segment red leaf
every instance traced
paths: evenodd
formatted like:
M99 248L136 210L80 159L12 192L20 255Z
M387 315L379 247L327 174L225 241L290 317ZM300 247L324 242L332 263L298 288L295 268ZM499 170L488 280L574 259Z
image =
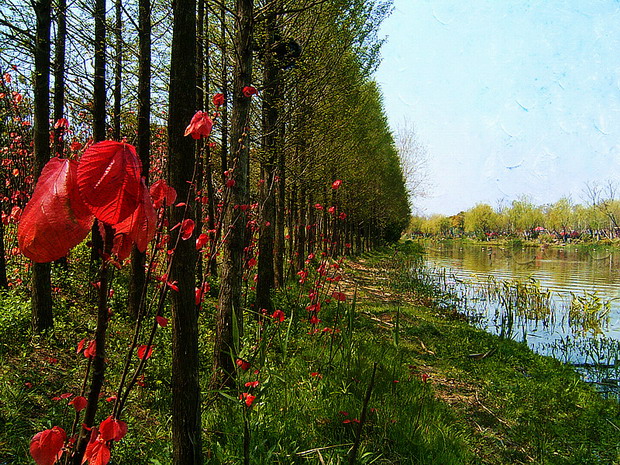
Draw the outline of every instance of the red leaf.
M69 402L69 405L73 405L74 408L76 412L79 412L85 408L87 404L87 399L82 396L78 396Z
M96 342L97 341L94 340L90 341L88 346L84 351L83 355L87 358L94 357L96 354Z
M244 402L247 407L251 407L256 397L256 396L250 394L246 392L243 392L243 393L239 395L240 400Z
M159 209L164 203L168 206L172 205L176 199L177 195L175 189L167 185L166 180L161 179L151 185L150 189L150 193L153 200L154 206L155 209Z
M78 343L76 353L80 354L79 353L84 349L84 346L87 340L85 339L87 338L84 338Z
M142 345L138 347L137 354L138 358L142 360L145 359L149 359L152 354L153 350L153 346Z
M118 420L110 416L106 420L102 421L99 428L101 438L105 441L113 440L115 441L119 441L126 435L127 431L127 425L124 421Z
M134 147L128 144L111 141L105 141L94 144L87 149L82 156L78 167L77 178L80 193L84 201L97 219L109 224L117 224L132 214L140 204L141 186L141 163L136 154Z
M213 103L216 107L219 107L225 104L225 98L223 94L221 93L216 93L213 97L212 99Z
M199 250L209 241L209 237L207 234L201 233L196 240L196 249Z
M93 221L93 217L79 195L77 184L77 163L73 161L54 157L46 164L40 175L32 197L23 212L18 227L18 241L20 249L25 256L39 263L49 262L65 256L70 249L82 241L90 230Z
M30 445L30 453L37 465L52 465L57 462L61 456L63 451L62 450L66 437L65 431L59 427L55 426L51 429L45 430L36 434L32 439Z
M127 258L128 258L131 252L134 241L130 238L128 234L121 233L115 235L113 241L112 253L118 258L121 262Z
M90 439L85 451L82 462L82 464L88 462L89 465L107 465L110 460L110 449L97 430L97 428L92 428Z
M157 215L153 206L153 202L150 193L143 180L141 182L141 190L140 203L134 212L121 222L115 225L115 233L118 234L126 233L135 242L136 246L140 252L145 252L148 244L154 237L156 233L157 223Z
M256 88L252 86L245 86L242 90L243 93L245 97L250 97L254 95L258 94L258 92Z
M194 221L191 219L186 219L182 221L181 230L181 237L184 241L188 239L192 236L195 225Z
M213 126L213 122L210 117L208 113L201 111L196 112L187 128L186 129L184 135L185 136L191 135L193 139L198 139L201 137L209 137Z

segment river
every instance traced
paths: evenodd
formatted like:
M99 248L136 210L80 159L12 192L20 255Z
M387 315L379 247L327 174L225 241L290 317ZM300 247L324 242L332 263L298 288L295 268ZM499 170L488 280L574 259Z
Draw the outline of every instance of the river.
M470 245L455 241L426 243L425 271L446 289L457 295L459 310L468 315L475 324L491 332L525 342L535 351L575 365L582 370L589 381L604 385L620 385L620 251L602 248L595 250L583 250L569 244L563 247L531 247L517 248L494 245ZM524 309L522 303L526 300L534 302L535 309ZM513 294L512 300L506 298L506 294Z

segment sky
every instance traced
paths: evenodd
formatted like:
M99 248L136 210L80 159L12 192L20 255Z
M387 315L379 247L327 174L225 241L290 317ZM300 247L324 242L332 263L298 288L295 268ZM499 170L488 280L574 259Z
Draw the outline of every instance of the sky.
M620 182L620 1L611 0L394 0L394 10L381 26L380 36L387 38L382 50L382 61L375 75L383 93L385 110L393 131L407 121L414 126L418 141L426 147L428 160L427 175L430 186L426 197L412 199L417 213L452 215L481 203L505 205L526 194L537 206L552 203L563 197L570 197L574 203L585 203L584 190L587 183Z

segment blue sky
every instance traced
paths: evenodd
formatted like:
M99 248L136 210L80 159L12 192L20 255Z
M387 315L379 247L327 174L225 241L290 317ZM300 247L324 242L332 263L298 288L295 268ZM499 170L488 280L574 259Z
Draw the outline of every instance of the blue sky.
M528 195L537 204L550 203L569 195L575 203L584 203L583 191L587 182L620 181L620 2L611 0L394 0L394 11L381 27L380 34L388 37L382 51L382 62L375 76L383 91L385 108L393 129L406 119L415 125L418 138L428 149L429 196L412 202L424 213L453 214L482 202L497 206L500 200L506 205L521 195Z

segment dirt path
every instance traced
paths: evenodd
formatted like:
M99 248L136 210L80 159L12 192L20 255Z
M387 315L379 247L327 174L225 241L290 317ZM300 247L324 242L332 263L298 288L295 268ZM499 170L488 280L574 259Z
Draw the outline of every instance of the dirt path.
M497 465L506 463L506 450L510 449L524 459L510 463L531 463L535 461L528 453L525 447L510 440L507 432L514 426L501 416L501 406L494 405L490 399L486 399L481 385L475 382L467 382L450 376L446 369L446 363L427 363L417 367L419 374L423 373L428 376L428 380L433 386L435 397L456 411L458 417L463 418L467 426L468 433L472 439L471 446L478 459L476 463ZM346 277L342 280L343 288L350 297L357 292L357 301L363 304L394 304L434 308L434 302L430 297L411 293L396 292L390 289L388 269L364 259L348 260ZM383 330L390 330L394 327L393 312L373 313L362 310L363 314ZM419 354L435 356L434 352L420 339L413 340L409 338L409 343L416 346ZM406 318L403 324L407 324Z

